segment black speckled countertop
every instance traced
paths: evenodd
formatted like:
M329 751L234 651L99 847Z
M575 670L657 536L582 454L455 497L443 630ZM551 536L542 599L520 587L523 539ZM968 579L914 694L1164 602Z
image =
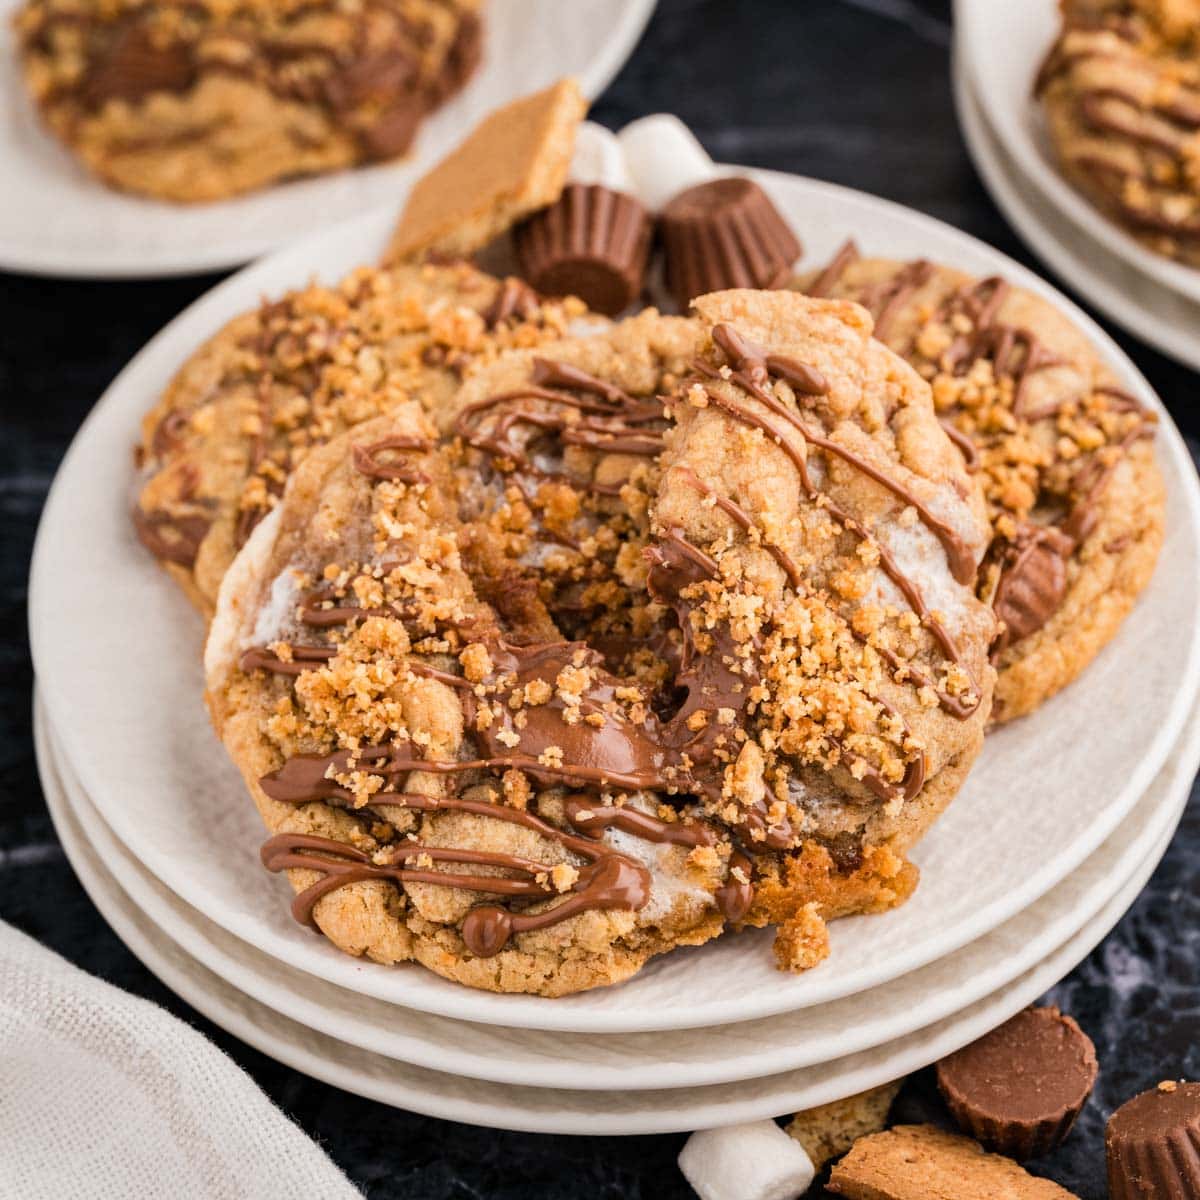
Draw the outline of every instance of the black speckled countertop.
M166 1006L226 1049L304 1129L316 1137L367 1196L411 1200L618 1200L691 1196L674 1163L684 1136L589 1139L491 1132L410 1115L338 1091L277 1064L222 1033L173 996L126 950L89 903L61 853L40 794L31 739L31 669L26 632L26 580L35 527L53 472L80 422L115 373L157 329L216 281L207 277L152 283L89 283L0 275L0 915L95 974ZM949 82L949 0L663 0L634 55L592 112L614 128L649 112L671 110L685 119L716 158L800 173L877 193L950 222L1040 270L992 204L971 166L956 124ZM1200 800L1195 792L1179 833L1148 887L1113 934L1048 997L1075 1016L1096 1042L1102 1070L1098 1089L1066 1146L1034 1168L1089 1200L1103 1198L1103 1125L1113 1106L1165 1076L1200 1078L1200 884L1192 863L1200 850ZM1195 448L1200 434L1195 375L1112 329L1165 400ZM919 1075L899 1098L899 1116L942 1118L929 1079Z

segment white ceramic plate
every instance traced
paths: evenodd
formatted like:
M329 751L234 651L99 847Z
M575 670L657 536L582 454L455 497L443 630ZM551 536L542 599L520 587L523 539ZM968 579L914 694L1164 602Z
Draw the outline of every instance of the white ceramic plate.
M1060 174L1048 138L1041 109L1031 93L1036 73L1060 28L1058 6L1050 0L957 0L955 7L956 46L961 66L1004 150L1058 213L1119 259L1161 286L1200 303L1200 271L1151 252L1093 205Z
M1079 681L1029 719L995 733L955 803L915 852L924 880L909 903L892 913L837 922L829 961L798 977L775 970L767 933L741 935L662 957L625 985L552 1001L471 991L416 968L389 968L348 958L290 920L287 883L264 873L257 859L263 833L238 776L216 742L201 704L201 621L134 537L129 517L130 453L139 420L185 356L232 315L313 274L328 279L377 256L390 224L382 213L354 221L254 265L209 293L148 344L102 398L67 454L44 511L31 578L31 635L38 680L65 753L107 823L151 871L218 925L292 966L370 996L456 1018L512 1026L591 1032L624 1032L701 1027L773 1015L852 994L934 961L1010 919L1077 868L1114 830L1162 767L1200 688L1200 488L1182 440L1139 372L1095 324L1041 280L994 250L932 219L861 193L792 176L754 172L805 240L812 262L822 262L852 233L868 252L941 259L982 275L999 273L1058 302L1093 339L1126 387L1163 414L1157 449L1168 487L1167 540L1160 569L1132 617Z
M973 92L959 67L955 77L955 93L959 120L973 161L994 200L1028 246L1083 298L1119 325L1157 349L1196 370L1200 370L1200 305L1164 288L1089 237L1040 198L1037 187L1025 177L1001 147L983 115Z
M407 1010L324 983L289 968L224 931L180 900L138 864L104 823L60 753L40 703L35 718L39 759L62 787L66 801L93 851L135 906L181 948L230 985L283 1016L339 1040L408 1063L457 1075L532 1086L584 1090L633 1090L691 1087L748 1079L808 1066L887 1043L962 1010L1034 967L1092 920L1135 874L1177 819L1200 759L1200 712L1194 714L1166 766L1116 833L1065 880L1013 919L957 952L874 991L776 1017L704 1030L615 1035L519 1031L446 1019Z
M428 1070L361 1050L301 1025L242 993L194 960L130 901L76 823L48 761L42 761L42 776L54 823L78 877L105 918L131 950L163 982L216 1024L277 1060L332 1085L380 1102L448 1120L530 1132L595 1135L631 1135L685 1131L773 1117L839 1099L920 1069L996 1027L1064 976L1103 938L1137 896L1171 839L1169 830L1120 892L1074 937L1025 975L959 1014L885 1046L817 1066L764 1078L701 1088L646 1091L592 1091L548 1089L492 1083ZM1186 783L1179 792L1180 809L1187 796Z
M195 206L174 205L114 192L88 175L42 127L21 81L9 19L22 0L0 1L0 268L59 276L108 278L169 276L233 267L346 218L382 205L395 211L412 180L459 142L488 111L567 75L575 75L590 99L600 94L631 52L653 10L655 0L491 0L485 13L484 60L467 87L425 123L408 160L284 184L227 202Z

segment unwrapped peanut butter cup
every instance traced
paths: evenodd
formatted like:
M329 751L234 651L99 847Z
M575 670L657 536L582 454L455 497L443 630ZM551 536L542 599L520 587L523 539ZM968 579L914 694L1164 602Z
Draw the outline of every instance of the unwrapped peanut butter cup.
M1200 1195L1200 1083L1166 1081L1124 1103L1109 1119L1105 1136L1109 1200L1193 1200Z
M1053 1007L1028 1008L990 1033L937 1063L938 1087L961 1128L988 1148L1018 1160L1045 1156L1065 1139L1092 1091L1098 1068L1093 1044L1076 1022Z
M514 246L522 275L540 294L552 296L576 295L594 311L613 316L628 307L641 293L652 228L646 210L634 197L598 184L570 183L555 203L531 216L514 229Z
M666 287L683 310L695 296L728 288L775 288L787 283L802 247L763 189L747 178L716 178L689 188L672 198L659 214L659 228L664 249Z

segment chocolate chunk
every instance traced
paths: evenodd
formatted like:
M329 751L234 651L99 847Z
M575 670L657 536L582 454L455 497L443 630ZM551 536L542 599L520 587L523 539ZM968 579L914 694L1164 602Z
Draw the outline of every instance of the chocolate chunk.
M406 90L414 90L417 74L417 64L415 58L403 48L392 46L371 53L357 55L349 59L327 77L324 88L328 103L337 111L344 112L372 102L381 103Z
M1167 1081L1131 1099L1115 1111L1109 1120L1105 1136L1109 1198L1114 1200L1189 1200L1200 1195L1200 1083Z
M525 321L532 320L536 315L541 302L537 293L522 279L511 275L506 277L498 289L494 300L482 311L481 315L488 329L495 329L507 321L514 319Z
M409 92L383 108L376 118L359 130L360 143L367 158L376 162L400 156L408 150L427 111L427 106L419 94Z
M787 282L802 248L791 230L760 186L746 178L735 177L710 180L679 193L663 208L658 220L665 253L665 284L682 310L695 296L727 288L777 288Z
M83 99L88 106L98 108L113 98L136 104L153 92L185 92L192 86L196 77L196 69L190 50L182 43L158 42L144 25L131 22L118 34L105 53L94 58L82 88Z
M482 58L482 25L478 15L468 12L461 12L459 19L459 25L445 58L440 74L428 84L430 106L440 104L457 92L476 71Z
M938 1086L959 1125L985 1146L1018 1160L1042 1156L1064 1141L1091 1092L1098 1070L1093 1043L1072 1019L1052 1007L1026 1009L984 1037L942 1060L937 1067Z
M514 232L514 245L523 276L543 295L576 295L596 311L613 316L628 307L641 292L650 239L650 220L643 206L634 197L599 185L567 184L557 202L522 222Z
M996 653L1041 629L1059 608L1066 592L1066 562L1074 547L1073 541L1055 528L1026 525L1019 531L1014 542L1001 552L1001 573L993 601L994 612L1005 625L994 647Z

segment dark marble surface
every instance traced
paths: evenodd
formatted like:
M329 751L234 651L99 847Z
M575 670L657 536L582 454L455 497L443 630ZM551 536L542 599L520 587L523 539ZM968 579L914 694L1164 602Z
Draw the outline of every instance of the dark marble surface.
M25 627L26 574L37 520L53 472L77 426L108 381L153 332L215 281L210 277L151 283L84 283L1 276L0 295L0 914L86 969L162 1004L206 1032L250 1072L276 1101L316 1138L369 1196L410 1200L675 1198L692 1194L674 1167L683 1136L594 1139L516 1135L445 1123L385 1108L317 1083L269 1060L214 1028L160 985L119 942L92 907L63 859L39 792L30 731L31 670ZM949 89L949 3L943 0L664 0L636 52L593 112L613 127L651 111L671 110L683 117L718 158L801 173L871 191L933 214L1036 266L991 203L970 165L955 122ZM1099 1087L1071 1141L1035 1168L1091 1200L1103 1197L1103 1124L1114 1105L1164 1076L1200 1076L1200 887L1192 863L1200 848L1200 800L1195 793L1180 832L1149 886L1114 932L1051 996L1095 1038L1103 1068ZM1114 330L1192 438L1200 435L1195 376ZM898 1102L905 1116L942 1115L927 1077L917 1077Z

